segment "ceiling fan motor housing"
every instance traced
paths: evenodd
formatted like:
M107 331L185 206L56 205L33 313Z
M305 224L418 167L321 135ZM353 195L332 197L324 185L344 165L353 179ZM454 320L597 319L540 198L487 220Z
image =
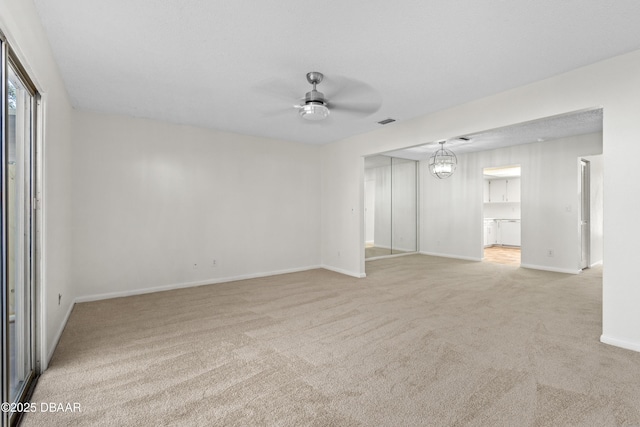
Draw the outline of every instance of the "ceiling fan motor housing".
M326 105L326 104L323 93L314 89L306 93L305 98L305 104L315 103L319 104Z
M325 119L330 114L323 93L316 90L315 86L322 81L323 77L322 73L318 72L311 72L307 74L307 81L313 85L313 89L305 94L305 101L303 106L299 110L300 116L308 120L316 121Z

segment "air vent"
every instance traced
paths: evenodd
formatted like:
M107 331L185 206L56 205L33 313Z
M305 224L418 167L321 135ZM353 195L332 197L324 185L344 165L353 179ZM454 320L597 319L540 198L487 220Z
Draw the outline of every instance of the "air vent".
M385 125L396 121L397 120L390 118L388 118L378 122L378 124Z

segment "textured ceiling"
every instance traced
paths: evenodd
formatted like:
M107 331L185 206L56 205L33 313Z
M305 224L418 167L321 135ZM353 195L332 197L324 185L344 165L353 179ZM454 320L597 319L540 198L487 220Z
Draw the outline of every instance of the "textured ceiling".
M310 143L326 143L379 128L377 121L390 117L401 121L532 82L640 48L640 3L636 0L533 0L402 1L394 3L373 0L309 2L304 0L226 1L204 0L109 0L34 0L73 103L76 108L158 119L253 135ZM322 71L328 79L319 86L332 100L381 103L378 111L365 117L334 113L327 121L312 124L300 118L293 107L310 87L304 77L308 71Z
M446 141L445 146L456 154L495 149L511 146L557 139L602 131L602 124L603 114L602 109L593 109L591 110L579 111L517 124L510 126L454 137ZM418 146L383 153L388 156L414 160L424 160L429 158L431 154L439 148L439 142L435 141Z

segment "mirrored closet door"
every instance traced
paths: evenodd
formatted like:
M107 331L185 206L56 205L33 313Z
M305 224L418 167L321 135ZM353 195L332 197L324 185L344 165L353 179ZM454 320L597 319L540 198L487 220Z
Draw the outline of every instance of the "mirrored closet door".
M413 252L417 251L417 161L379 155L365 158L365 181L364 185L365 197L365 258L367 259Z

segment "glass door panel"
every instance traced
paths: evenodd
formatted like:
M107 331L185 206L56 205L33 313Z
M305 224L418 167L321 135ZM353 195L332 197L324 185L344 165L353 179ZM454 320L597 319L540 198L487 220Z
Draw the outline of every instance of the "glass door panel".
M413 160L402 159L398 158L392 158L392 184L391 188L392 194L392 220L391 225L392 243L391 248L393 254L398 254L417 251L417 162Z
M377 155L365 158L364 208L365 214L365 258L372 258L397 254L417 252L417 161L401 159L383 155Z
M391 203L391 157L379 155L365 158L365 258L372 258L391 254L391 216L392 212Z
M2 222L3 300L3 350L3 402L17 402L24 399L26 390L35 373L34 365L34 311L33 236L34 224L33 213L34 165L35 93L28 85L12 61L7 61L6 52L3 52L4 109L2 148ZM4 413L3 425L13 424L18 413Z

